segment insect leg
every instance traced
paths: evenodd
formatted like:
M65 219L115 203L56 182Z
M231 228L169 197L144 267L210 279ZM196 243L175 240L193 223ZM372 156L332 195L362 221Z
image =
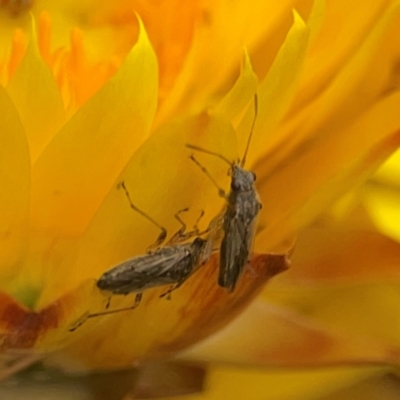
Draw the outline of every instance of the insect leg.
M135 309L140 303L142 298L142 293L137 293L135 297L135 301L133 305L133 306L122 308L120 309L104 311L96 313L86 313L81 316L69 329L70 333L74 331L84 324L88 319L98 317L100 316L112 314L124 311L127 311Z
M186 223L181 219L180 214L189 210L189 208L184 208L176 213L174 216L177 221L181 224L181 228L174 234L168 242L167 244L170 245L175 244L187 238L186 233L185 233L187 228Z
M111 296L109 296L107 300L105 308L108 309L109 309L111 302Z
M198 225L199 222L205 214L204 210L201 210L200 216L197 219L195 223L192 231L186 232L187 227L185 223L179 215L183 212L187 212L190 208L186 208L182 210L175 214L175 218L179 221L182 226L172 237L168 242L168 245L175 244L180 242L185 241L195 236L200 236L209 232L211 229L209 226L205 231L200 231Z
M201 212L194 225L194 232L196 232L198 234L200 231L198 225L200 221L203 217L205 215L205 211L203 210L201 210Z
M221 215L217 215L217 216L213 218L210 222L208 226L205 230L201 231L199 231L198 227L195 231L197 236L201 236L213 231L219 230L222 222L222 218ZM203 214L204 216L204 212L203 210Z
M143 211L134 205L132 201L129 193L126 187L125 182L122 182L117 185L118 190L120 188L124 190L125 193L129 203L130 207L148 220L156 226L162 231L153 245L149 246L148 251L150 251L157 248L165 241L167 234L167 230L152 218Z
M177 289L182 285L185 280L181 281L183 282L176 283L178 284L172 286L164 293L159 296L161 298L167 297L168 300L172 299L171 298L171 293Z

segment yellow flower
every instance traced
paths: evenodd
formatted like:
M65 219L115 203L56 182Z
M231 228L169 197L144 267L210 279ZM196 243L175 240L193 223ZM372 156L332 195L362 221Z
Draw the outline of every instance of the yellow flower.
M347 289L301 286L304 277L317 284L319 275L336 285L337 266L322 271L320 259L345 257L346 262L369 241L360 234L356 243L339 234L341 247L328 246L320 239L328 235L329 243L336 243L332 226L327 222L319 233L308 227L340 197L366 180L400 144L396 66L399 54L393 43L398 29L399 3L386 1L358 5L356 19L337 1L325 5L322 0L275 3L267 2L200 2L164 1L159 3L119 1L104 5L91 1L37 2L3 2L1 19L6 20L3 46L6 56L1 64L1 149L4 174L0 176L2 232L0 328L4 355L14 351L50 356L59 363L89 368L122 368L139 361L173 355L224 327L253 299L271 276L285 269L285 257L300 232L292 270L276 279L233 325L190 354L198 359L215 359L257 365L301 366L346 362L389 362L387 348L354 332L349 336L333 316L341 317L339 302L330 303ZM258 94L258 113L245 166L257 173L257 188L264 207L260 215L252 260L233 295L217 286L218 254L167 300L159 298L166 288L145 291L142 303L133 311L92 318L71 333L71 328L84 314L104 311L109 297L94 285L103 272L123 260L146 251L159 234L156 227L132 209L117 183L124 182L134 203L172 234L180 228L174 216L180 210L189 208L184 221L192 227L202 210L206 212L200 223L204 228L225 206L209 178L192 163L187 142L212 150L232 160L243 157L254 116L253 97ZM195 155L224 190L229 187L228 167L216 157L200 154ZM133 305L134 297L112 296L110 310ZM329 319L325 325L313 325L305 318L298 320L301 309L315 311L314 322ZM343 373L343 380L377 373L375 369ZM357 277L372 274L367 258L361 269L348 269ZM379 248L369 247L372 255L379 258ZM349 300L360 294L352 287ZM332 312L326 313L317 305L331 307Z

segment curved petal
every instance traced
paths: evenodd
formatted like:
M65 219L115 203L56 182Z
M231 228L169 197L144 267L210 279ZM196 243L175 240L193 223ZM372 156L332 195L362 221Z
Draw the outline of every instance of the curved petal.
M263 250L273 248L283 242L296 230L308 224L325 208L351 188L363 182L399 147L399 135L396 131L400 128L400 122L397 116L400 93L395 93L380 101L365 114L348 127L335 130L323 139L314 143L310 142L298 149L298 153L290 158L290 163L283 163L277 168L269 173L264 172L271 167L267 163L259 165L256 169L257 174L260 178L258 183L261 199L265 199L266 206L261 215L261 224L269 223L268 227L257 237L256 249L260 249L258 242L263 244ZM329 158L323 156L329 154Z
M359 50L362 43L369 34L379 29L377 21L381 20L393 1L381 0L367 3L360 0L345 1L341 0L332 2L326 1L324 6L320 4L318 12L323 14L323 24L317 22L320 28L315 36L316 28L311 33L313 37L313 43L309 50L302 73L301 82L290 110L294 114L321 95L321 89L329 87L340 72L341 68L349 62ZM347 18L348 10L357 10L357 18ZM364 88L369 82L375 84L375 79L367 80L363 84ZM384 69L380 65L377 69L384 75ZM374 66L366 64L372 70ZM384 61L380 58L379 62Z
M309 35L309 31L306 25L298 13L294 10L293 14L294 22L277 54L275 59L265 78L261 83L257 91L258 95L259 110L255 124L251 145L252 148L265 148L271 137L275 135L274 131L277 125L287 110L291 102L297 87L307 50ZM244 149L254 116L254 112L251 108L247 113L238 129L239 142ZM255 155L251 156L251 151L248 158L251 165L255 159Z
M122 367L144 358L149 359L168 355L188 346L226 324L240 312L254 297L271 277L287 268L286 256L255 255L251 263L252 270L248 269L237 288L236 295L232 296L216 284L218 265L217 256L213 256L210 262L197 273L197 279L190 278L179 290L174 291L170 300L158 298L166 289L149 290L145 294L142 304L134 310L91 319L85 322L84 318L89 312L105 310L109 295L100 291L96 286L94 280L87 280L70 292L60 296L56 301L36 311L32 311L6 294L0 294L0 350L4 353L49 353L61 348L65 359L74 359L76 365L84 365L99 368L109 368ZM113 310L132 305L132 298L117 299L117 295L111 304ZM182 315L188 316L182 320Z
M244 108L254 96L256 92L258 83L258 79L253 70L251 64L247 51L245 51L244 60L240 75L231 89L218 105L217 111L233 122L242 112Z
M390 362L394 361L391 352L391 348L386 346L378 340L344 332L338 327L328 326L301 313L300 304L297 310L285 305L273 304L260 300L252 303L245 312L224 329L182 354L185 359L194 359L198 360L268 367L307 367L327 365L366 364Z
M35 227L47 231L52 231L53 238L62 235L79 235L84 231L100 204L104 196L108 191L128 160L146 137L152 123L157 100L157 61L143 28L139 39L116 75L74 115L48 145L34 165L32 173L32 222Z
M4 293L0 293L1 302L0 311L0 348L2 353L14 352L32 354L33 350L39 354L46 353L66 344L74 338L69 330L73 325L86 311L88 307L103 307L107 299L99 291L95 285L93 280L83 282L76 290L59 297L58 300L37 311L33 311L29 309L21 303Z
M363 198L362 196L363 203L375 225L380 231L389 237L398 242L400 241L400 233L398 223L400 216L399 204L400 198L398 187L391 185L386 185L371 181L365 188L363 192Z
M293 371L294 370L281 371L277 370L273 371L253 369L244 369L222 366L214 366L209 369L204 393L181 397L182 400L214 400L226 398L261 400L269 399L280 400L314 400L323 399L330 394L338 390L346 388L368 378L381 376L386 370L371 367L367 368L353 367L329 369Z
M176 82L167 99L161 106L157 120L162 121L175 114L184 112L189 109L196 111L202 110L206 101L221 85L225 84L226 78L230 76L232 70L239 62L243 47L249 48L250 55L260 40L266 36L275 41L274 28L282 18L282 14L290 16L290 9L294 6L295 0L286 0L279 3L256 1L250 7L247 2L241 1L234 3L223 0L206 6L203 10L203 17L197 25L192 45ZM273 48L277 48L275 42Z
M335 282L339 284L353 283L392 282L400 282L400 271L398 267L398 261L400 257L400 247L398 243L374 231L346 229L346 217L342 226L338 225L308 228L300 234L296 243L296 249L292 258L294 267L281 278L280 282L295 285L318 285Z
M31 41L21 62L7 86L7 91L10 95L18 111L27 135L32 163L37 159L39 155L65 122L66 118L65 112L61 95L53 76L41 57L38 49L35 31L35 25L31 28L33 32ZM34 101L31 100L34 93Z
M236 142L235 133L229 123L218 116L208 116L204 114L168 124L153 134L135 153L115 182L89 226L75 248L71 248L68 255L48 273L41 304L45 304L58 294L73 289L82 279L97 278L112 266L136 255L145 253L149 246L153 244L160 233L160 229L138 213L131 209L126 195L123 190L118 189L118 183L124 182L134 204L155 221L167 229L170 238L180 227L174 215L181 210L189 208L184 219L190 231L202 210L206 213L200 222L205 230L212 218L219 213L224 204L210 180L189 158L193 151L186 147L187 143L197 143L206 148L215 148L233 159L236 157ZM217 158L199 154L198 157L218 181L228 185L227 166ZM60 275L59 269L69 271L68 276Z

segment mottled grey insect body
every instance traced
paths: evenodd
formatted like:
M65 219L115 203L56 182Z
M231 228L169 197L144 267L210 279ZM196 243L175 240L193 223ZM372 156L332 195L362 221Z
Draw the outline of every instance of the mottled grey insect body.
M114 294L118 294L125 295L131 293L138 293L151 288L167 285L175 285L179 286L185 281L207 261L211 253L207 241L197 237L194 242L163 247L149 254L138 256L128 260L120 264L103 274L97 282L97 286L102 290L110 291Z
M223 222L222 227L224 234L221 244L220 251L220 269L218 281L219 285L231 291L233 291L242 272L249 261L250 254L252 250L255 233L257 218L262 206L254 184L256 179L255 175L252 171L248 171L243 168L245 163L247 154L252 136L258 111L258 99L256 94L254 100L254 118L242 161L232 162L220 154L188 143L187 147L198 151L218 157L230 165L231 179L231 190L228 196L223 189L221 189L205 167L200 164L192 155L191 158L210 179L218 189L220 196L224 197L227 202L227 206L222 218Z
M255 233L257 218L262 206L259 200L254 184L256 178L253 172L245 170L235 163L232 168L231 190L227 199L228 204L223 217L223 227L224 235L221 244L220 254L219 285L233 291L239 278L248 262L253 244Z
M208 239L207 240L197 237L193 242L163 247L151 253L135 257L124 262L116 266L103 274L97 282L97 287L102 290L107 291L117 295L126 295L132 293L136 293L135 301L133 306L115 310L111 310L94 313L86 313L73 324L69 329L72 332L82 325L87 319L96 317L134 309L140 304L142 297L142 292L148 289L168 285L172 286L161 297L165 296L182 285L188 278L207 262L211 255L212 251L212 240Z

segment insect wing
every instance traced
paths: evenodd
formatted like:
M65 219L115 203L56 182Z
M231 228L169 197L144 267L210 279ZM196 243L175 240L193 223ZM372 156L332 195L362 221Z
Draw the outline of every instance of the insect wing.
M221 244L219 279L219 285L233 291L237 281L247 261L249 252L246 243L243 225L238 218L235 217L227 221L225 225L227 229Z
M220 266L219 285L233 291L242 272L247 263L253 244L257 218L261 205L258 200L255 190L247 192L231 193L229 205L224 218L223 228L225 233L224 237L221 243Z
M153 253L133 258L118 265L109 271L102 275L97 284L100 289L110 291L116 294L125 294L139 292L148 288L176 283L176 279L168 273L181 263L187 254L186 246L176 246L172 247L165 247Z

